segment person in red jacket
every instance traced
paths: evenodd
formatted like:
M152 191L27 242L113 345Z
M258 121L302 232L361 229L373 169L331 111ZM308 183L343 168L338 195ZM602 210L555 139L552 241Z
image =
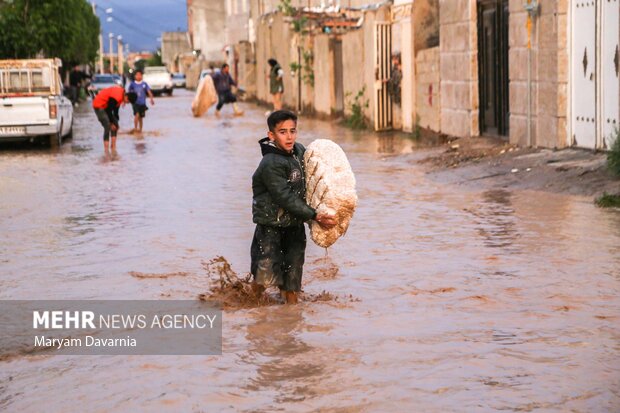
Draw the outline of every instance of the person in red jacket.
M116 150L116 139L119 126L119 111L120 106L130 102L133 103L136 101L137 95L131 92L126 94L124 90L121 86L113 86L102 90L97 94L93 100L93 107L96 115L99 121L102 125L104 129L103 139L105 152L109 152L110 133L112 137L111 149Z

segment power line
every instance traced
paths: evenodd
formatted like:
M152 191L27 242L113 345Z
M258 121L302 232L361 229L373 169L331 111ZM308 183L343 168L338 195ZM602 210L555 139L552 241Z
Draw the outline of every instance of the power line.
M130 11L130 10L125 8L114 1L112 0L103 0L111 5L115 8L120 9L123 13L121 14L128 15L135 15L135 12ZM140 19L154 25L159 25L162 23L160 22L156 22L142 15L140 15Z
M159 33L150 33L138 28L130 23L124 20L117 16L113 16L114 21L118 22L126 28L130 30L132 30L137 33L143 34L145 36L153 37L157 37L161 34Z
M117 22L129 29L133 31L150 37L154 35L151 33L145 31L126 21L115 14L116 15L110 16L112 19L112 23ZM98 8L106 12L98 6L95 6Z
M133 31L133 32L149 38L149 39L158 37L161 34L157 33L150 33L143 30L128 22L116 15L112 16L112 22L117 22L121 25L126 29ZM96 4L96 8L106 13L104 9L97 5Z

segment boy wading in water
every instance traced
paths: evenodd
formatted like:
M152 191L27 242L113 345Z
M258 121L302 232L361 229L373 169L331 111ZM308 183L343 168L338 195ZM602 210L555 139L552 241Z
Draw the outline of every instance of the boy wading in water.
M257 297L261 296L267 286L278 286L282 296L287 303L293 304L297 302L301 284L306 245L305 222L314 220L327 229L337 224L333 216L318 213L305 202L304 146L296 142L297 134L297 116L289 111L280 110L272 113L267 120L269 130L268 137L259 141L263 157L252 178L253 200L253 221L256 227L251 247L251 272L254 278L252 287Z
M147 95L150 99L151 106L155 104L153 94L148 84L142 80L143 76L142 72L139 70L135 72L135 79L130 84L128 88L128 92L137 94L137 100L132 105L134 117L134 128L131 132L142 132L143 126L143 120L148 109L146 102Z

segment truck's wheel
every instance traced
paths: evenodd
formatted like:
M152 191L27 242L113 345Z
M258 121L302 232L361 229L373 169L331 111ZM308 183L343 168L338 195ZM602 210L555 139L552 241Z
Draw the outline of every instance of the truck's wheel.
M173 89L171 88L168 92L169 96L172 96L173 94Z
M72 118L71 126L69 131L67 135L66 136L67 139L73 139L73 120Z
M61 124L58 132L49 136L49 141L50 147L54 148L58 148L61 146L62 142L62 130L63 124L61 120Z

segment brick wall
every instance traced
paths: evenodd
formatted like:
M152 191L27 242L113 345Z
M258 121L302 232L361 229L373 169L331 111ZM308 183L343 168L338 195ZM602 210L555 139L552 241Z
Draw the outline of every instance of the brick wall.
M543 147L563 147L567 145L566 119L568 100L567 92L568 88L569 71L567 32L567 16L568 0L542 2L539 15L533 22L531 42L532 46L532 65L531 110L532 114L531 145ZM527 145L527 98L528 94L527 81L527 15L521 0L510 0L509 41L510 113L510 141L523 146Z
M476 0L440 0L440 51L441 101L441 128L444 133L462 137L479 135L478 106L478 82Z

